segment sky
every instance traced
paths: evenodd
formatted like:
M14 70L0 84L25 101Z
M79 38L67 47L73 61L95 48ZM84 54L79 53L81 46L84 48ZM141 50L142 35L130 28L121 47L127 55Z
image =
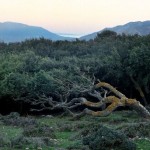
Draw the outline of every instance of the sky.
M150 20L150 0L0 0L0 22L4 22L9 21L27 24L29 25L38 26L42 27L52 32L57 33L62 35L65 34L83 35L98 31L106 27L112 27L117 25L121 25L133 21L141 21Z

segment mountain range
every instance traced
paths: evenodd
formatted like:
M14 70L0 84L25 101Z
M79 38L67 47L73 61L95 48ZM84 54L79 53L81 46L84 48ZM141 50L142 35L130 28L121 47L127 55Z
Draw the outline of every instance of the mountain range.
M3 22L5 23L0 23L0 42L7 42L5 43L14 42L18 42L26 40L26 39L39 38L44 37L42 38L51 39L52 41L63 40L74 40L75 38L68 37L64 37L57 34L51 32L41 27L34 26L30 26L25 24L12 22ZM146 21L140 22L142 21L139 21L135 22L130 22L126 24L117 26L110 28L105 28L102 30L80 37L79 40L88 40L93 39L98 35L96 34L100 33L105 30L109 30L114 31L118 34L122 34L122 33L131 35L135 34L144 35L150 34L150 21Z
M80 37L80 40L88 40L93 39L98 35L96 34L100 33L105 30L109 30L114 31L118 34L122 34L123 33L127 35L132 35L137 34L143 36L141 35L146 35L150 34L150 21L146 21L140 22L142 21L138 21L136 22L130 22L126 24L122 25L120 25L110 28L104 28L104 29L97 32L92 33L84 36Z
M18 42L26 40L26 39L39 38L44 37L42 38L50 39L54 41L59 40L69 40L73 39L69 37L64 37L51 32L41 27L31 26L20 23L10 22L3 22L5 23L0 23L0 41L7 42L5 43L14 42Z

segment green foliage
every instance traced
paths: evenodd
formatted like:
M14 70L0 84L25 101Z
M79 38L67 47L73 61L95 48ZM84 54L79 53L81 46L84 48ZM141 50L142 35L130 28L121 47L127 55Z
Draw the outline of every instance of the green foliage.
M11 73L6 76L5 77L5 78L1 84L0 88L1 87L2 96L3 95L12 95L14 97L19 97L25 93L27 89L27 79L25 75L18 73L14 73L16 72L12 73Z
M99 40L99 39L103 40L101 39L111 38L115 38L117 35L117 33L113 31L107 30L105 30L100 33L98 33L96 39L95 37L95 41Z
M21 64L20 68L18 68L20 72L30 73L34 73L39 71L41 69L38 68L40 59L40 57L35 55L36 54L32 51L27 51L22 57L21 55L22 59L21 62L22 60L22 66Z
M134 87L130 77L131 76L138 82L146 95L146 98L150 96L150 44L149 45L150 36L143 36L143 37L135 35L131 36L123 35L117 35L115 32L106 30L97 35L96 39L89 41L81 41L77 40L72 42L64 41L58 41L54 42L42 38L40 39L33 39L25 41L21 43L9 43L11 44L0 43L0 101L4 100L4 97L8 97L18 99L24 98L24 102L27 99L32 99L42 95L50 96L56 99L56 95L63 95L69 92L74 94L91 87L92 83L93 75L100 80L107 81L117 87L128 96L132 95L139 99L140 98Z
M140 149L144 150L148 150L150 147L150 143L149 139L145 138L141 139L139 139L135 141L137 146L137 150L142 150Z
M12 129L12 126L4 126L0 125L0 149L2 147L6 147L10 148L12 146L11 143L12 140L21 136L22 134L22 129L17 127L13 127Z
M111 149L118 150L120 149L125 150L136 150L136 146L133 142L129 141L125 135L121 133L117 132L113 130L103 126L99 126L98 128L99 129L95 131L90 135L89 135L83 139L83 144L88 145L91 150L107 150Z
M135 123L129 125L125 125L120 128L122 131L123 132L129 137L131 138L140 137L146 137L150 138L150 127L149 123L144 122L142 123L137 123L139 124Z

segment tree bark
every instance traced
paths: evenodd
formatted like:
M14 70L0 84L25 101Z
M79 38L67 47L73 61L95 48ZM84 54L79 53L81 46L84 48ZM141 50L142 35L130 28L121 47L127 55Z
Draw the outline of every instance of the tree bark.
M119 99L114 96L113 98L113 96L109 98L108 96L106 100L104 101L109 102L112 104L105 109L105 110L100 113L101 112L96 113L96 115L100 115L100 116L104 114L105 114L104 112L106 111L106 115L108 112L108 114L112 112L114 110L119 106L129 106L135 110L140 115L145 118L150 118L150 112L141 104L140 103L140 102L135 99L129 99L123 94L119 91L114 88L114 87L109 84L104 82L101 82L97 84L96 83L95 88L103 87L107 88L111 91L117 96L121 99Z
M144 93L138 82L136 82L134 78L131 76L130 75L131 80L133 83L135 87L139 93L140 95L143 100L145 106L149 105L148 104Z

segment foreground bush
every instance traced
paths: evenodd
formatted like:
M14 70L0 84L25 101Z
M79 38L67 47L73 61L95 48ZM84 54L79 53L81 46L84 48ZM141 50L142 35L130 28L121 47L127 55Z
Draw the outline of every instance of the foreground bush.
M99 128L95 130L95 131L84 138L83 139L83 143L84 145L88 145L91 150L108 150L112 149L115 150L136 150L136 146L132 141L128 140L126 136L123 134L115 131L106 127L102 126L99 127Z

